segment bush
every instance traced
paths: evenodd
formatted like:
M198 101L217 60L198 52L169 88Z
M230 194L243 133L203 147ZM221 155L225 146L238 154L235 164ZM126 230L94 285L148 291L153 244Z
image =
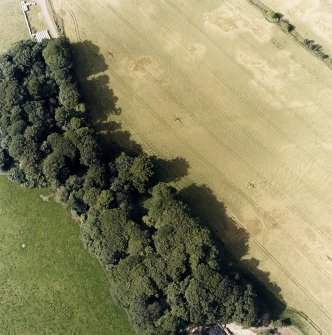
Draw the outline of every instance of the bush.
M272 22L281 22L279 21L283 18L283 14L279 13L269 9L269 10L266 11L265 15L268 20Z
M280 19L278 22L279 25L281 29L285 32L289 33L295 30L295 26L289 23L289 21L285 19Z
M283 322L280 320L273 320L275 321L271 321L270 326L270 327L275 328L276 328L276 329L284 326Z

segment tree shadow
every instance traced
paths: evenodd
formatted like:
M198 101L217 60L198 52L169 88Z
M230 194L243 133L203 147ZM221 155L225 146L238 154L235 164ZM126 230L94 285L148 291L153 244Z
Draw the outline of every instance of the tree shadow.
M279 319L282 314L286 308L286 303L282 296L281 289L277 284L271 281L269 272L263 271L259 269L259 260L253 258L241 260L241 264L247 271L247 275L249 279L254 285L257 291L263 296L266 303L269 307L271 312L271 319L275 320Z
M190 209L193 216L198 218L201 224L209 228L212 233L212 236L222 252L222 261L228 265L228 270L234 273L239 271L243 273L250 283L252 282L260 296L266 301L271 313L271 319L277 319L286 308L286 304L282 296L280 287L275 283L270 280L270 273L259 270L259 260L253 258L249 259L243 258L248 254L250 234L243 228L232 218L227 213L225 205L219 201L210 189L204 185L190 185L179 192L179 197L190 205Z
M114 93L110 86L110 77L104 72L108 70L108 65L105 60L104 56L100 52L100 48L90 41L85 40L80 42L72 43L72 51L74 58L74 69L76 77L86 104L89 111L89 115L97 129L99 123L107 122L107 120L111 114L121 114L121 109L116 106L118 98Z
M167 183L171 182L175 182L179 180L188 174L189 165L188 161L183 158L179 157L170 160L166 160L158 158L154 155L153 160L156 167L156 172L159 181Z
M244 272L249 281L254 283L261 296L267 301L272 313L272 318L277 318L286 307L279 287L268 278L270 274L259 269L259 261L255 259L242 260L248 253L249 233L236 222L228 216L224 204L217 199L213 193L206 185L191 185L179 191L179 197L190 205L192 214L200 219L201 223L210 229L215 241L222 251L222 257L225 257L225 262L233 272ZM110 77L104 72L109 69L104 57L100 52L100 48L89 41L83 41L72 44L76 76L92 123L98 132L106 155L115 155L122 151L126 151L130 153L143 153L141 145L132 140L130 132L122 130L121 123L110 120L110 116L115 114L119 115L122 111L117 105L118 99L110 87ZM156 166L157 180L165 182L176 182L188 174L189 164L184 158L178 157L168 160L160 159L154 155L153 159Z
M222 242L227 241L227 245L230 250L233 250L234 256L239 259L247 254L248 250L248 243L249 237L247 231L237 224L232 218L227 215L225 205L217 199L211 190L205 185L197 185L193 184L181 190L179 194L180 199L183 200L191 205L191 211L194 217L198 217L201 223L212 231L212 235Z

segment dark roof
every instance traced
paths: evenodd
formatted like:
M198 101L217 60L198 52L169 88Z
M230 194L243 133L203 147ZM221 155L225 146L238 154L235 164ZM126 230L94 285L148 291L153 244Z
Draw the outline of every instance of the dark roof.
M215 325L209 330L208 335L227 335L227 334L223 328L218 324Z

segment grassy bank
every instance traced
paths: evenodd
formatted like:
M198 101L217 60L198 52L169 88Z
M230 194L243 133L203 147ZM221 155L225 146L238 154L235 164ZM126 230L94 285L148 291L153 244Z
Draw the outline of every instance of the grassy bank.
M51 200L47 201L42 200L40 195L47 194L47 191L31 190L23 189L7 181L6 177L0 175L0 213L1 217L0 226L0 329L3 334L109 334L115 335L134 334L130 327L126 313L115 305L111 298L106 276L97 261L83 249L79 236L79 227L62 207ZM21 248L24 243L26 248Z

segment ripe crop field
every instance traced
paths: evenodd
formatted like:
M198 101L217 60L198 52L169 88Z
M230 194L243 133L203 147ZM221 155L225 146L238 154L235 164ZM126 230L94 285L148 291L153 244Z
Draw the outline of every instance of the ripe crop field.
M174 175L182 174L175 183L199 213L238 258L276 293L280 292L289 307L301 311L308 322L308 334L329 334L332 327L332 246L332 186L332 72L321 62L294 42L292 38L270 23L246 1L194 0L190 1L170 0L53 0L52 4L56 13L62 17L66 34L76 45L75 54L81 85L86 94L95 122L106 135L112 129L112 139L134 149L140 145L148 153L184 164L169 164L166 174ZM113 88L120 110L117 116L111 113L113 97L109 87ZM222 216L222 202L230 219L226 222Z
M46 195L47 191L24 189L9 182L5 176L0 176L0 211L1 215L0 228L0 311L1 315L0 328L0 334L20 334L24 335L33 334L87 334L112 335L135 334L130 326L125 311L117 306L112 300L107 279L98 261L90 255L83 248L79 236L79 226L61 206L52 200L45 201L40 197Z
M21 9L19 1L13 0L1 0L0 3L0 52L5 52L11 45L11 44L20 40L29 38L28 32Z

